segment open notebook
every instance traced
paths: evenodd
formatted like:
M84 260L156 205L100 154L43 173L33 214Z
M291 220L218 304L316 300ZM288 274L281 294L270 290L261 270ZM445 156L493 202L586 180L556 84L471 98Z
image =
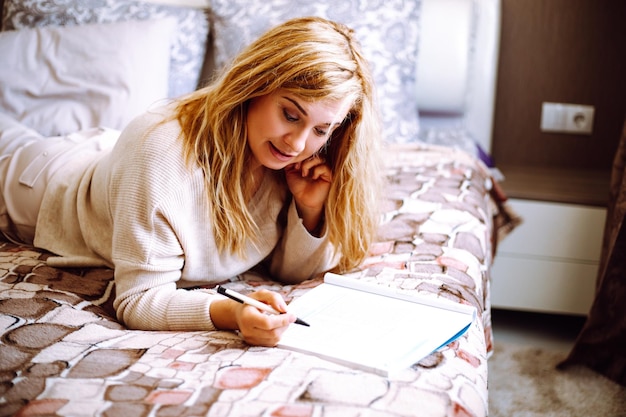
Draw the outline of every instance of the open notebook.
M328 273L323 283L290 303L289 311L309 323L310 327L293 325L284 333L278 347L316 355L324 359L386 376L410 366L434 351L461 336L469 327L477 315L474 307L455 303L448 300L432 299L404 293L388 288Z

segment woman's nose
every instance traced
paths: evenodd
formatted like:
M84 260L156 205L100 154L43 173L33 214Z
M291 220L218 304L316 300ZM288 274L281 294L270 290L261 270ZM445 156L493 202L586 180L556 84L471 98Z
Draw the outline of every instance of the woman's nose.
M294 129L293 131L287 134L284 138L285 143L289 146L291 151L299 153L305 149L308 136L306 130L302 129Z

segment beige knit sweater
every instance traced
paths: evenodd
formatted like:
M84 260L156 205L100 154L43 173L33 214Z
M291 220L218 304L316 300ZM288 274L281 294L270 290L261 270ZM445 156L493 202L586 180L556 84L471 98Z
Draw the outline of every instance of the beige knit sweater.
M261 231L263 239L255 246L248 244L245 259L217 250L202 171L198 168L191 168L184 162L179 124L175 121L159 124L168 110L161 108L150 112L134 120L122 133L114 148L93 157L82 157L68 164L54 176L45 194L36 228L35 245L59 255L48 260L54 266L105 265L115 268L116 299L114 304L119 319L132 328L151 330L210 330L214 328L209 313L209 305L216 295L182 289L187 286L217 283L246 271L268 258L272 275L285 283L299 282L334 266L331 248L324 237L317 238L309 234L298 217L294 203L289 206L286 224L279 223L279 214L287 200L287 190L271 175L266 175L261 186L249 203L250 210Z

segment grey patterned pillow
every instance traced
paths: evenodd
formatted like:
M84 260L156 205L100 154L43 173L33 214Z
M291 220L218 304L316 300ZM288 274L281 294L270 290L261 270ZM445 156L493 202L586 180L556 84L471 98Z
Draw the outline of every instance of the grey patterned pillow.
M171 49L169 87L168 97L174 97L195 90L198 85L204 59L209 30L209 23L205 10L183 7L177 7L130 0L4 0L4 9L2 25L2 31L50 26L78 25L90 23L111 23L132 20L158 19L172 17L178 21L175 36Z
M364 49L364 53L370 62L378 91L383 123L385 140L389 142L403 142L416 141L419 132L418 109L415 94L415 71L418 47L420 0L396 0L374 1L350 0L339 1L333 0L271 0L212 0L212 25L214 29L214 43L215 63L217 68L223 67L246 45L250 43L269 28L291 18L301 16L319 16L344 23L354 29Z

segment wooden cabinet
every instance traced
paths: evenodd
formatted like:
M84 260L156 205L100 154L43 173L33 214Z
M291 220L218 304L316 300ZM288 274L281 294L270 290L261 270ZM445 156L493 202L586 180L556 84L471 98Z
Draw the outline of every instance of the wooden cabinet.
M524 218L524 222L499 244L492 271L491 290L492 307L500 308L580 315L587 314L594 298L595 285L601 249L606 212L604 207L530 200L510 199L511 208Z
M565 0L503 0L492 146L490 153L505 177L502 187L526 222L503 241L496 256L492 280L492 301L494 306L519 309L579 314L586 314L593 296L609 191L609 179L613 159L622 131L626 106L626 87L623 60L626 44L616 33L622 33L626 6L624 1L602 2L587 0L573 2ZM592 135L581 135L542 131L540 127L542 102L551 102L593 105L596 109Z

